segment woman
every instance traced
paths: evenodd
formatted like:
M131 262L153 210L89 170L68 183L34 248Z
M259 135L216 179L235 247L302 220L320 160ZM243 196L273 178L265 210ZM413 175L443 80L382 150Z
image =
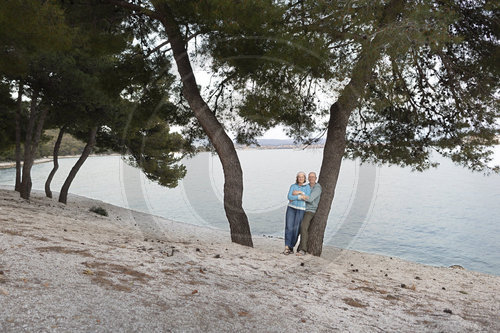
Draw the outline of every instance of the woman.
M293 249L297 242L301 221L304 215L305 209L305 203L304 199L310 195L311 190L309 186L305 184L306 178L306 174L303 172L299 172L296 177L296 183L291 185L288 194L288 199L289 201L286 213L285 236L285 249L284 254L287 255L293 253Z

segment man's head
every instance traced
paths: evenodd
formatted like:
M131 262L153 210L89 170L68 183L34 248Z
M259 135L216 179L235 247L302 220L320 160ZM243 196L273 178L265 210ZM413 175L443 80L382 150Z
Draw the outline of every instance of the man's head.
M317 179L316 173L314 172L310 172L308 175L308 179L309 183L314 185L316 183Z

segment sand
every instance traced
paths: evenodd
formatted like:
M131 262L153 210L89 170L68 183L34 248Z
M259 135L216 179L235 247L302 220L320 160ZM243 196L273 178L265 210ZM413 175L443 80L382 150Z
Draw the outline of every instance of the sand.
M242 331L261 332L496 332L500 331L500 277L457 268L427 266L394 258L327 247L323 257L282 255L283 240L263 237L254 237L255 248L249 248L231 243L229 233L179 223L76 196L70 196L66 206L35 192L29 202L19 198L16 192L0 189L0 332L197 332ZM89 211L91 206L102 206L110 216L105 217Z

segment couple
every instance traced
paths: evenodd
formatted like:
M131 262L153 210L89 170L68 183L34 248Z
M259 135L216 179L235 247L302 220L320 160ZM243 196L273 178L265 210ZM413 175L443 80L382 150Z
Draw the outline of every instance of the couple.
M298 236L300 230L301 240L297 251L297 255L302 255L306 254L307 250L308 231L309 225L317 209L322 190L320 184L316 183L317 178L315 172L310 172L308 176L309 184L305 184L307 175L303 172L299 172L296 177L296 183L291 185L288 194L289 203L286 212L285 239L285 249L284 254L287 255L293 253L293 249L297 242Z

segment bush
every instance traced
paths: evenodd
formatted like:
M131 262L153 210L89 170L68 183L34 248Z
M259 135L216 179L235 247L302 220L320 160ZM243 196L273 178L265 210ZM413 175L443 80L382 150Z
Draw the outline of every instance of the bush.
M108 213L104 208L96 206L94 206L89 209L90 211L103 216L108 216Z

